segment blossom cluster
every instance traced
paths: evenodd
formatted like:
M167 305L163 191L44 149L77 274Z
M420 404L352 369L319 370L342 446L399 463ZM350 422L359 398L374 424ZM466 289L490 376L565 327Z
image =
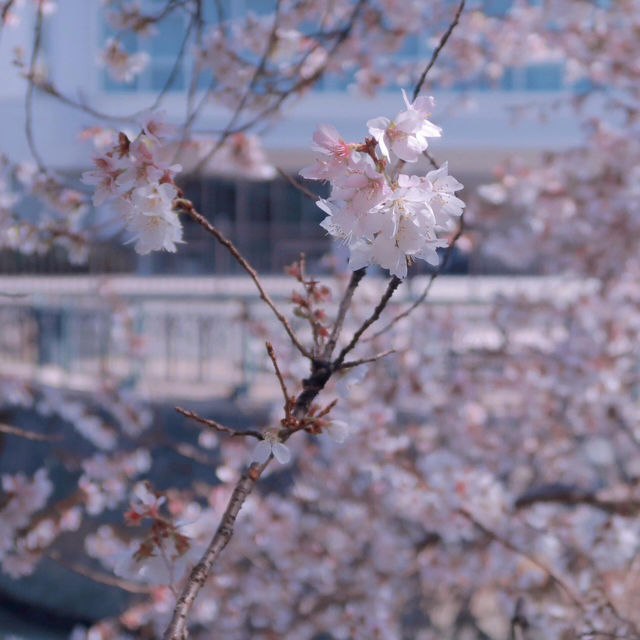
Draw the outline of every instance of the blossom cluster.
M105 44L104 50L100 53L99 60L100 64L106 68L109 74L115 81L128 83L133 81L147 66L150 60L149 54L145 52L140 52L129 54L123 47L119 41L113 38L109 38Z
M128 231L132 233L136 252L146 254L154 250L176 251L176 243L182 242L182 226L172 204L179 192L172 180L181 167L171 162L171 150L167 142L174 130L157 115L147 112L141 119L142 131L132 142L124 133L120 134L117 143L104 153L94 158L95 170L83 173L83 182L95 186L93 202L97 206L109 200L114 201Z
M75 189L71 188L46 171L39 169L32 163L12 163L3 153L0 157L0 226L2 230L0 237L0 249L17 250L28 255L46 253L54 247L60 247L66 250L70 261L76 265L87 260L88 253L88 235L83 227L89 206L85 196ZM33 198L38 204L37 220L24 219L20 211Z
M441 136L441 129L428 120L435 102L429 97L419 97L411 104L403 91L406 108L393 121L381 116L367 122L370 135L362 144L345 142L333 126L325 124L318 127L313 137L313 149L321 155L313 165L302 170L301 175L308 179L329 181L332 187L331 198L318 200L317 205L328 215L321 224L332 236L342 239L350 249L349 266L354 270L376 263L401 279L407 275L407 265L418 258L435 265L439 264L438 248L447 246L447 241L440 235L450 231L455 226L454 219L460 216L465 205L455 194L463 185L450 175L446 164L422 177L399 172L404 164L417 162L428 147L428 139Z
M1 540L0 547L0 560L4 571L13 575L23 575L27 572L22 570L18 559L21 555L13 545L15 534L29 523L34 512L38 511L46 502L54 488L45 469L39 469L30 480L22 473L2 476L2 491L8 498L7 505L3 508L0 523Z
M239 132L228 136L226 139L217 140L209 136L200 136L192 135L190 139L177 145L178 157L184 171L188 173L203 170L211 174L236 178L240 177L252 180L272 180L277 174L276 168L269 162L258 136Z

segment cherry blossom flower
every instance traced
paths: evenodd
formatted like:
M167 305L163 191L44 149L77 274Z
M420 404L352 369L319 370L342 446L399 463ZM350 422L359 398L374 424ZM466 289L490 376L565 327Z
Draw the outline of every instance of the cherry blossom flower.
M300 171L300 175L308 179L319 180L328 180L343 175L350 162L354 145L346 143L335 127L329 124L319 124L313 135L312 149L324 156L317 159L315 164Z
M169 147L165 145L166 139L174 130L171 125L165 123L161 114L147 112L140 116L143 128L139 136L132 143L126 135L121 133L117 144L103 154L94 158L95 170L83 173L83 182L97 187L94 196L94 204L98 205L110 200L114 201L115 207L120 214L127 230L131 232L136 252L144 255L157 250L176 251L176 244L182 243L182 226L172 204L178 193L172 179L181 169L180 165L169 163Z
M173 210L172 203L177 194L176 188L170 184L144 186L134 190L130 201L123 201L121 210L127 227L133 234L131 242L135 242L135 249L137 253L144 255L154 251L163 249L170 252L176 252L176 244L182 242L182 227L177 215Z
M420 96L410 105L405 91L403 90L403 96L407 109L399 113L394 122L385 117L376 118L368 121L367 125L370 133L377 141L383 154L387 159L391 159L391 151L399 158L407 162L414 162L418 160L421 153L428 148L428 137L441 137L441 129L427 119L431 114L434 104L433 98Z
M331 420L328 425L324 427L324 431L328 434L331 439L338 443L343 443L348 436L351 430L349 424L341 420Z
M163 142L175 136L178 127L166 121L166 113L163 111L152 111L148 108L139 116L138 120L144 133L149 138L156 142Z
M148 483L142 482L137 482L134 486L132 492L133 499L130 506L130 511L138 516L149 515L153 516L157 515L160 506L165 503L167 497L158 495L152 491Z
M324 124L315 131L313 148L328 156L327 160L319 159L314 166L302 170L301 175L313 179L329 179L332 185L331 198L317 200L317 206L328 215L320 224L333 236L341 239L350 247L349 267L355 270L371 264L378 264L400 279L406 277L408 263L418 258L436 266L439 262L437 249L448 245L445 239L437 237L438 232L451 230L455 225L454 220L462 214L465 203L454 195L463 186L449 174L447 164L423 177L400 174L393 179L386 165L392 151L401 161L415 162L427 145L427 138L440 134L440 129L426 120L434 101L430 98L420 97L411 105L403 92L407 109L399 114L396 123L384 118L369 122L369 128L383 156L377 159L369 141L361 145L346 144L333 127Z
M99 60L102 65L106 67L109 74L113 79L119 82L131 82L145 69L149 62L150 58L146 52L138 52L130 55L123 47L120 41L110 37L106 42L103 51L100 53Z
M251 461L260 464L264 464L272 454L280 464L287 464L291 458L291 451L279 440L277 430L269 430L264 434L264 438L256 445L252 452Z

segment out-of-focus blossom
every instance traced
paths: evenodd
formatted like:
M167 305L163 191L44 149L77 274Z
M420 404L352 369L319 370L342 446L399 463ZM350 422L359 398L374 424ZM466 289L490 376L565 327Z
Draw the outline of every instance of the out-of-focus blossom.
M272 454L280 464L287 464L291 458L291 451L279 440L277 430L269 430L264 435L263 439L257 444L253 450L251 460L259 464L264 464Z
M115 81L128 83L133 81L147 66L150 60L149 54L145 52L138 52L131 54L125 50L120 41L113 38L109 38L99 56L99 61L107 70L109 74Z

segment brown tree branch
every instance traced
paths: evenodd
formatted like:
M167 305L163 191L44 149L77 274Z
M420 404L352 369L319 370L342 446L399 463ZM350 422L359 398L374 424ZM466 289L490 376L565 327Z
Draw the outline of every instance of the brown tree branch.
M215 562L232 537L236 518L247 497L251 492L262 472L270 462L271 458L261 465L254 463L246 470L234 489L220 523L206 551L198 563L194 566L185 583L177 602L170 622L164 634L164 640L187 640L187 619L192 607L199 592L204 585Z
M153 103L149 109L154 112L161 104L174 83L181 69L182 63L187 49L187 45L192 31L196 25L198 20L198 12L191 15L189 22L171 70L166 80L164 85L156 97Z
M426 157L429 161L432 166L437 171L440 167L439 163L435 160L434 156L427 150L429 149L425 149L422 153L424 157Z
M192 411L177 406L173 408L179 413L200 423L212 428L217 431L231 436L244 437L252 437L262 441L263 437L258 430L235 430L221 424L214 420L201 417Z
M527 553L518 547L508 539L487 527L475 518L470 512L463 508L456 510L489 538L497 542L509 550L525 558L544 572L568 597L577 608L584 612L584 605L578 595L572 587L550 567L546 563Z
M331 357L336 344L341 332L346 314L351 304L355 290L360 282L364 277L366 273L366 268L363 268L353 271L348 285L344 293L340 303L336 319L333 328L322 355L325 360L329 360Z
M119 588L130 593L141 594L149 594L153 592L155 587L150 585L146 585L127 580L86 567L81 564L63 559L60 553L56 551L48 551L47 556L63 567L99 583Z
M526 632L529 627L529 623L524 611L524 601L522 597L517 599L513 614L510 623L510 633L509 640L526 640Z
M183 211L198 223L208 232L215 237L217 241L225 247L248 274L251 278L259 292L261 298L273 312L284 328L295 347L299 350L301 354L310 359L313 358L311 354L299 341L285 316L279 310L271 298L264 289L259 279L256 271L248 262L232 242L201 214L195 210L193 203L189 200L184 198L177 198L174 202L174 206Z
M51 435L43 434L27 430L0 422L0 433L3 433L18 436L29 440L40 441L57 441L62 440L62 435Z
M235 521L244 502L262 473L272 459L271 455L264 464L252 463L235 486L219 525L207 549L201 559L194 567L184 585L173 612L171 620L164 635L164 640L187 640L187 619L199 592L204 585L215 562L233 535ZM311 376L303 381L303 390L298 396L293 408L292 416L301 420L307 415L313 401L329 379L333 371L332 364L322 360L312 359ZM289 438L295 431L288 431L279 434L283 441ZM185 415L195 418L195 414L175 408ZM206 424L216 421L199 419Z
M441 38L438 44L434 50L428 63L422 73L414 89L412 98L412 102L415 101L419 94L429 72L437 60L440 53L446 44L449 38L458 24L463 10L464 10L466 0L461 0L456 12L453 20Z
M362 335L366 330L370 326L378 319L392 296L403 280L394 275L389 282L388 286L380 301L372 313L363 323L360 328L356 331L351 340L341 351L334 363L334 368L340 368L344 361L345 356L354 348Z
M360 365L374 362L394 353L395 353L395 349L391 349L380 353L371 357L359 359L359 360L345 362L340 365L339 369L344 370L344 369L356 367Z
M184 585L173 612L171 620L164 635L164 640L187 640L187 619L199 592L204 585L215 562L232 537L236 518L244 502L262 473L273 457L271 457L263 464L252 463L235 486L219 525L205 553L192 570ZM313 401L324 387L334 371L342 365L345 356L357 342L359 337L370 324L376 320L401 282L398 278L394 277L390 282L384 295L372 314L353 337L349 349L345 347L336 361L332 363L324 360L311 359L311 375L303 381L303 390L298 396L293 408L292 416L301 420L307 415ZM180 413L218 429L222 426L214 421L203 419L189 411L175 407ZM289 431L280 435L283 440L288 439L295 431ZM226 428L222 428L226 432L233 431Z
M422 294L406 309L402 312L398 314L386 325L369 337L363 341L371 341L389 330L398 322L409 315L427 299L434 282L445 269L455 246L464 231L464 210L460 217L458 228L450 243L440 264L434 273L430 277L428 282Z
M289 182L292 186L311 199L315 201L319 200L320 197L295 179L281 168L276 166L276 169L280 175L282 177Z
M576 505L585 504L609 513L627 516L637 516L640 512L640 500L629 497L618 499L608 499L602 496L602 491L595 492L584 490L574 486L557 483L551 483L528 490L517 498L514 503L515 509L522 509L538 503L557 503L567 505Z
M290 401L290 397L283 377L278 365L274 349L271 343L267 341L266 346L267 352L271 360L274 367L275 373L280 385L286 407L288 406Z

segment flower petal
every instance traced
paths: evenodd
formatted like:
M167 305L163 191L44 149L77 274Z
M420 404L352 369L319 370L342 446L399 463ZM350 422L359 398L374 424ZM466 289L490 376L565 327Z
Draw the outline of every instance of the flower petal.
M272 444L266 440L261 440L256 446L253 450L252 454L251 461L261 464L265 463L269 458L271 454L272 450Z
M328 434L331 439L338 443L343 443L346 439L348 435L350 430L349 426L346 422L339 420L333 420L328 426L326 430Z
M285 464L289 462L291 458L291 453L289 449L283 444L279 442L274 442L272 445L272 451L277 461L282 464Z

